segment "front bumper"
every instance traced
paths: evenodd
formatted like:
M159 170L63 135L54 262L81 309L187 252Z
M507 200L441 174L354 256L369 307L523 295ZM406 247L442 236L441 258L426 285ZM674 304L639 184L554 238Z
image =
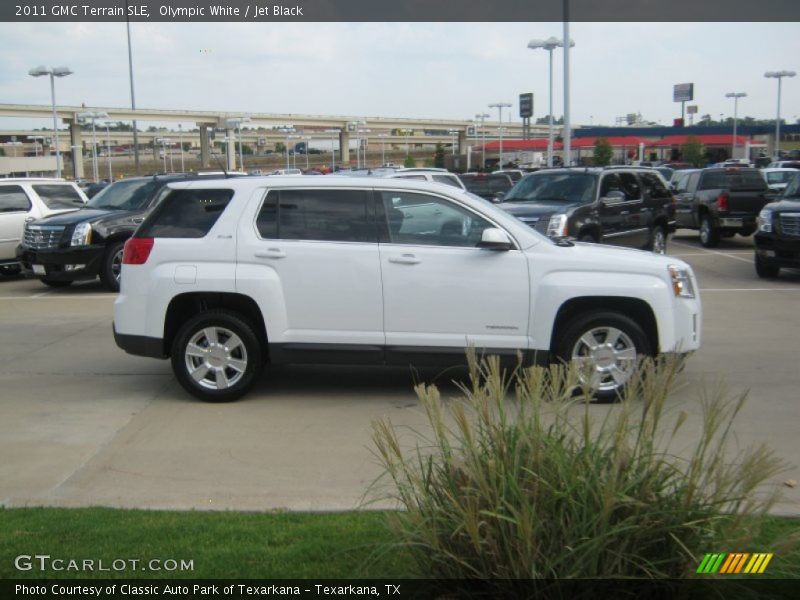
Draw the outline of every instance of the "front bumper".
M27 277L46 278L53 281L72 281L95 278L99 275L105 250L104 246L57 248L42 250L37 250L21 245L17 248L16 255L22 266L23 272Z
M755 251L761 261L767 265L774 266L792 268L800 268L800 238L782 238L778 237L773 233L758 232L754 237L755 245Z

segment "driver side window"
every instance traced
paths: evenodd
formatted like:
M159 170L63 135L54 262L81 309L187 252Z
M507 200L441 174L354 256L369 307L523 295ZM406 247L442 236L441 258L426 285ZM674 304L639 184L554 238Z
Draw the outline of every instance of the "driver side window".
M383 241L395 244L424 245L459 247L475 247L480 242L483 230L494 226L490 222L462 207L441 198L424 194L401 191L380 191L381 205L383 211L382 219L385 223Z

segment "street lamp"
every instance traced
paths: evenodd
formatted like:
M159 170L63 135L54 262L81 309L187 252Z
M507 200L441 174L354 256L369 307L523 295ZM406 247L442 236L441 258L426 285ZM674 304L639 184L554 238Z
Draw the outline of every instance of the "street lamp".
M109 183L113 183L113 177L111 155L110 133L109 122L106 120L105 124L107 136L106 145L107 160L108 172L108 179Z
M486 154L485 143L486 145L484 121L491 116L485 112L481 114L476 114L475 117L476 119L480 119L481 125L482 149L482 160L481 171L485 171Z
M544 49L548 51L549 55L549 114L548 121L549 127L547 161L547 166L552 168L553 164L554 130L553 123L553 50L558 47L563 47L563 40L552 37L542 40L535 39L530 41L527 46L530 49ZM570 41L570 46L574 46L574 41Z
M90 119L92 124L92 151L93 171L93 175L95 183L99 181L99 173L97 161L97 151L96 128L96 119L107 118L108 114L104 112L82 112L75 115L80 120Z
M185 174L184 151L182 139L182 124L178 123L179 135L180 156L181 160L181 172Z
M366 158L368 140L366 135L362 138L361 134L369 133L372 130L368 129L358 129L358 148L362 146L362 139L363 141L363 168L367 168L367 156ZM357 163L358 161L358 150L357 148Z
M162 148L162 153L164 173L168 172L167 171L166 162L166 147L167 143L171 143L171 140L167 138L156 138L153 142L157 144L161 144ZM227 141L227 138L223 138L223 141Z
M386 165L385 156L385 140L388 136L388 134L384 133L378 134L378 137L381 138L381 145L382 157L381 166L385 166Z
M725 94L725 98L734 98L734 113L733 132L732 155L733 158L736 158L737 136L738 107L738 99L748 96L743 92L731 92Z
M250 116L239 116L241 117L230 118L226 120L226 124L230 127L231 126L235 126L238 139L239 137L239 148L240 168L244 170L243 154L242 145L241 128L241 124L245 122L250 122Z
M309 136L304 136L303 139L305 142L306 167L306 170L310 169L309 168L309 156L310 140L313 139Z
M285 125L276 129L285 134L285 142L286 164L286 169L288 170L290 166L289 163L289 152L288 148L289 142L289 134L296 131L293 125Z
M448 130L448 133L450 133L452 137L452 155L455 156L456 139L456 135L460 132L460 130L452 128Z
M74 73L66 66L51 68L41 65L29 70L29 75L35 77L46 75L50 75L52 109L53 117L54 136L56 151L56 174L57 178L61 178L61 161L58 132L56 106L54 82L54 77L64 77Z
M332 158L331 165L331 173L335 172L335 136L332 134L339 134L341 130L335 129L328 129L324 131L331 134L331 160Z
M763 75L768 78L776 78L778 82L777 109L776 126L775 157L780 158L780 117L781 95L781 81L783 77L793 77L797 74L793 71L783 70L781 71L773 71L767 72Z
M503 137L502 132L502 109L505 107L510 107L513 105L510 103L502 102L498 102L487 105L491 108L498 108L498 112L499 146L499 168L502 169L503 167Z

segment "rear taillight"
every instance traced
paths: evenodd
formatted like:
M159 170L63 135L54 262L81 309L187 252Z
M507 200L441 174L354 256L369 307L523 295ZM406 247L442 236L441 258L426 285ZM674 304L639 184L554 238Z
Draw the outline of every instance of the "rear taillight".
M729 197L727 192L721 192L716 201L717 206L719 211L728 211L728 205Z
M123 260L123 264L137 265L144 264L147 260L154 244L154 238L141 238L133 237L128 239L124 246Z

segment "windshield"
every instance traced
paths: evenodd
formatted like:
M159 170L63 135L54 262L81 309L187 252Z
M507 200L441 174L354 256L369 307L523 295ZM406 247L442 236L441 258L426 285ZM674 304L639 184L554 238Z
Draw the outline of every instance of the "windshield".
M163 183L150 179L136 179L138 180L119 181L107 186L89 201L87 206L94 208L122 210L137 210L145 207L153 192Z
M464 177L462 181L466 189L478 195L492 196L498 192L506 192L512 187L509 178L503 174L498 176L474 176Z
M800 198L800 177L794 177L789 183L785 189L782 198Z
M591 203L595 198L596 175L584 173L563 172L561 173L538 173L527 176L520 180L508 193L503 199L503 202L529 202L533 201L558 202L573 204L584 204Z
M788 183L796 175L798 171L778 171L776 172L767 172L766 175L767 182L770 184L777 184Z
M35 184L33 188L49 209L74 209L83 205L84 201L74 187L68 184Z

